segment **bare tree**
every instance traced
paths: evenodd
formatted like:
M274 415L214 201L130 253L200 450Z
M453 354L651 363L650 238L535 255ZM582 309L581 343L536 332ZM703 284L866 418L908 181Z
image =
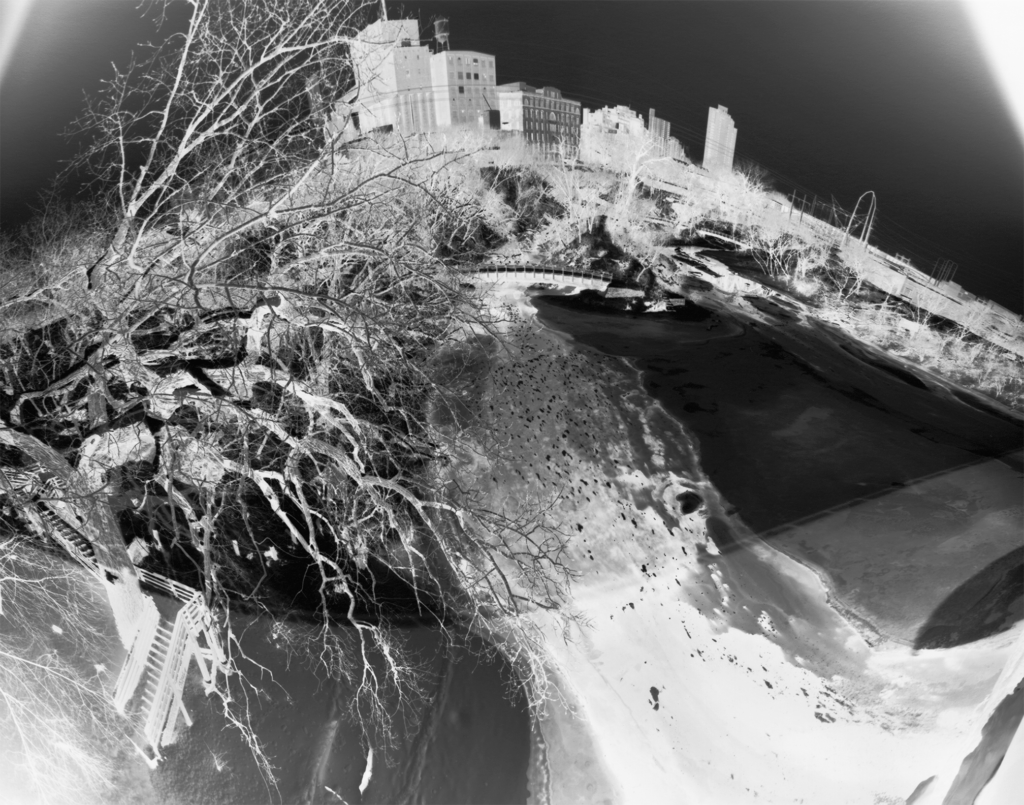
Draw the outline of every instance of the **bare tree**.
M457 394L435 374L437 356L464 348L469 333L488 327L453 264L482 211L450 180L458 159L447 152L386 136L343 145L330 135L331 102L352 80L347 44L367 15L361 5L333 0L255 0L246 4L191 0L188 29L116 75L83 120L94 139L82 157L110 193L109 213L73 257L52 256L62 281L7 299L10 310L39 299L48 309L47 324L0 337L6 376L0 396L0 437L21 472L71 487L61 498L72 522L95 523L88 536L124 561L128 542L154 566L203 588L211 607L231 596L262 602L299 596L325 624L346 624L356 638L357 688L372 703L387 685L405 686L409 672L386 626L391 613L378 588L381 578L398 578L422 618L473 625L536 651L520 615L533 606L558 606L567 579L558 535L538 527L541 511L495 512L445 477L458 433L440 438L436 413L457 404ZM297 566L316 571L301 591L287 587Z

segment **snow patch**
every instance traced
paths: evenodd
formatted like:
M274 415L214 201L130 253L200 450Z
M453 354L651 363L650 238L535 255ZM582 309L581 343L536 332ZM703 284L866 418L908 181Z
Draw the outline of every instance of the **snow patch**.
M359 786L359 792L361 796L364 793L371 780L373 763L373 752L372 747L368 750L366 766Z

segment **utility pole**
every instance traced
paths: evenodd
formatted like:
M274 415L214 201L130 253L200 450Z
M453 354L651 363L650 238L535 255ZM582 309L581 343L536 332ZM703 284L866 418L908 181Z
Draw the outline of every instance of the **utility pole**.
M932 274L932 279L935 284L946 282L952 282L958 268L958 264L948 259L942 259L936 261Z

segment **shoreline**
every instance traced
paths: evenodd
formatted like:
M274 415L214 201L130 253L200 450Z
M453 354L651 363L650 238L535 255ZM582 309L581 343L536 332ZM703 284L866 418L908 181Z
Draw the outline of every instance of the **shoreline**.
M1006 463L1005 439L1020 439L1018 422L992 422L991 414L952 403L929 388L911 386L866 364L817 331L783 326L751 328L734 341L707 342L688 336L688 324L644 325L644 315L605 311L600 322L576 307L553 301L537 316L544 326L580 331L584 344L620 359L636 373L645 392L661 402L665 413L695 435L705 471L735 508L751 540L771 547L812 569L827 587L837 610L849 616L870 643L890 640L913 646L913 614L899 615L895 591L879 589L880 597L865 597L845 568L852 560L859 573L887 573L868 554L876 519L898 502L921 509L923 495L935 504L921 510L922 518L947 517L936 522L936 533L989 546L970 563L978 570L1015 546L1012 523L999 524L999 518L1018 518L1012 461ZM911 563L923 563L939 574L935 586L914 609L923 624L929 601L935 608L966 578L945 559L926 559L929 541L905 516L882 528L907 543ZM849 545L839 547L827 534L830 523L844 530ZM944 514L943 496L955 503L952 521ZM631 334L625 343L615 334L628 326ZM924 571L909 580L919 587L924 583ZM853 521L863 522L858 537Z
M545 479L560 480L570 526L581 526L568 547L572 565L583 574L574 584L570 607L591 623L565 643L557 617L538 612L532 618L545 632L557 679L579 705L536 721L540 741L531 740L530 803L599 801L559 781L598 780L609 801L792 802L798 794L810 801L863 802L878 796L901 798L934 773L934 761L957 733L955 713L978 706L1005 658L1005 635L950 651L963 667L952 675L935 664L939 655L888 642L871 646L835 603L835 595L816 570L767 543L746 562L741 553L722 553L710 542L705 519L727 508L699 469L699 448L690 444L670 410L643 388L643 369L627 358L611 357L529 314L536 309L524 292L499 291L527 314L520 339L522 370L510 367L491 391L495 426L505 428L518 455L503 476L490 467L506 496L544 487ZM682 489L697 489L706 506L688 517L669 506ZM516 408L535 418L527 431L501 418ZM589 451L571 434L583 430L603 448ZM560 443L569 455L540 466L536 457L553 457ZM765 766L764 731L778 756ZM870 756L875 770L867 780L858 763ZM777 606L768 604L775 591L784 596ZM895 756L906 758L899 769L891 767ZM906 714L930 712L923 722ZM565 432L572 446L557 441Z

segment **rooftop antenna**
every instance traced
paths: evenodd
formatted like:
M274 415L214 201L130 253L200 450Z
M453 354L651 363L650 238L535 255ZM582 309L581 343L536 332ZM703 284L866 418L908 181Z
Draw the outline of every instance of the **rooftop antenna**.
M445 51L449 49L449 20L443 17L435 19L434 23L435 37L435 41L437 45L438 51Z

